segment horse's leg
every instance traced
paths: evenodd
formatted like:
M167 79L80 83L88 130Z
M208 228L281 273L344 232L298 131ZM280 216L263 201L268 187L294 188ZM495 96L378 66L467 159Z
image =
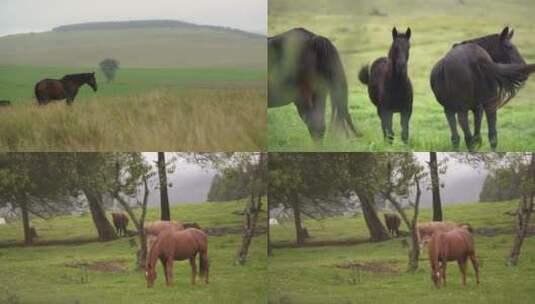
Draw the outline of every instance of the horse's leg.
M162 265L162 267L164 271L165 279L167 284L169 284L169 280L167 270L166 264L167 260L163 257L160 257L160 261Z
M458 113L458 120L462 130L463 130L465 141L465 143L469 151L473 151L473 140L472 135L470 129L468 115L468 111L463 111Z
M383 132L383 138L386 139L387 137L387 132L385 120L384 121L383 116L380 108L378 108L377 111L377 113L381 121L381 128Z
M497 113L495 109L485 109L486 119L487 117L488 129L488 135L490 144L492 151L495 151L497 146L497 134L496 125L497 117Z
M462 274L462 280L464 287L466 284L466 257L461 257L463 258L459 258L458 261L459 267Z
M166 268L166 277L168 278L167 282L167 286L172 286L173 282L173 262L174 262L173 258L167 258L167 262L165 266Z
M443 286L446 286L446 274L447 262L443 261L441 264L441 266Z
M480 284L479 271L479 264L477 258L476 259L475 254L473 254L469 256L475 272L476 277L476 281L478 285Z
M475 145L481 145L481 136L480 134L483 109L481 106L477 106L473 111L474 115L474 135L473 140Z
M445 109L445 114L450 128L451 136L451 140L452 144L455 149L458 149L459 145L460 137L458 133L457 127L457 123L454 111Z
M191 268L191 284L194 285L195 285L196 277L196 264L195 259L196 255L193 255L195 256L189 258L189 260Z
M385 133L385 137L390 144L391 144L394 138L394 133L392 129L392 124L393 112L389 110L385 109L382 109L380 113L381 117L382 126Z
M402 133L401 137L403 142L406 144L408 143L409 133L409 123L411 115L411 110L405 110L400 113L400 119L401 123Z

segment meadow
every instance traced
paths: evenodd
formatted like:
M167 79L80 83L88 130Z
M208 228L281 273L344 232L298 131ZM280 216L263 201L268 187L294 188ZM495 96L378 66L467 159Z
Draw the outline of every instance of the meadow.
M201 150L206 151L256 151L265 147L265 137L266 123L264 73L262 69L248 68L126 68L118 70L115 82L107 83L100 71L93 68L59 68L24 66L1 66L0 71L0 99L10 100L13 106L0 108L0 150L7 151L126 151L130 150L175 151ZM65 74L81 72L96 71L98 91L94 92L87 86L83 86L72 106L67 106L65 101L58 101L45 106L38 106L33 95L33 85L43 78L60 78Z
M318 146L313 144L304 123L300 119L295 108L291 105L268 110L268 146L270 151L452 151L449 128L442 108L435 99L429 85L429 75L434 64L457 42L499 32L507 25L515 29L513 41L528 63L535 62L535 41L532 34L535 29L532 20L532 13L535 8L535 2L528 0L514 0L510 1L490 0L443 1L439 0L363 1L335 0L298 1L270 0L269 7L268 35L275 35L295 27L302 27L330 39L338 49L344 65L349 87L349 110L355 124L362 134L362 138L338 139L327 136L322 144ZM410 140L406 146L400 139L399 115L394 115L395 142L391 145L384 141L375 108L369 99L366 86L357 79L359 69L379 57L386 56L392 41L392 26L403 32L409 26L412 31L408 72L414 88L413 114L410 123ZM531 151L535 149L535 127L531 122L534 111L535 82L530 78L524 87L510 103L498 111L498 151ZM482 129L483 143L479 151L490 151L487 135L486 120L484 120ZM463 143L461 151L467 150Z
M384 242L374 243L366 242L356 245L348 245L297 248L275 248L269 259L269 280L268 285L269 303L530 303L535 295L532 285L533 272L535 271L535 238L531 236L526 238L518 266L514 267L506 267L506 258L512 246L514 217L503 213L509 211L514 211L517 206L516 200L507 202L463 204L443 208L445 220L470 223L476 231L474 235L477 255L480 263L481 281L480 287L476 285L473 270L469 264L467 278L467 286L462 285L460 272L455 262L451 262L447 271L447 286L440 289L435 289L430 277L430 269L426 249L421 253L418 270L413 273L407 272L409 248L404 246L407 237L395 238ZM306 220L304 224L312 238L308 241L335 240L345 241L358 240L366 240L368 236L363 216L328 218L320 221ZM271 239L274 244L281 246L287 246L294 241L294 228L292 222L284 222L280 225L270 227ZM428 221L432 215L432 209L421 209L421 221ZM407 231L406 226L402 223L401 230ZM360 265L353 268L346 266L351 265Z
M0 303L176 303L177 299L182 303L265 303L267 296L265 285L265 277L267 269L266 240L264 233L253 239L246 264L242 266L234 264L235 258L241 242L241 234L229 233L218 236L209 235L210 282L207 286L199 281L195 286L190 285L190 267L188 262L175 262L174 286L166 288L162 267L157 266L157 277L154 288L147 289L143 271L135 269L135 252L137 248L132 243L135 238L124 238L109 242L87 242L77 245L21 247L4 246L21 240L21 224L18 221L0 226L0 242L4 245L0 250ZM176 205L171 207L171 214L174 219L197 222L202 228L240 228L243 223L243 217L232 212L243 211L244 201ZM32 221L39 235L38 243L56 240L68 241L78 239L91 239L97 235L89 214L56 217L48 220L36 220ZM159 218L159 208L149 208L147 216L148 220L155 220ZM87 281L82 282L83 276L79 263L87 263ZM265 211L261 216L261 226L265 226L266 216Z
M61 27L46 32L18 34L0 37L0 100L10 100L12 107L0 107L0 151L200 151L259 151L266 147L266 49L265 36L222 27L203 26L178 22L152 20L122 23L100 23L100 30L92 29L86 24L77 25L75 30ZM46 78L60 78L67 74L96 72L98 91L94 92L87 86L82 87L72 107L66 106L63 100L43 107L37 106L34 94L35 83ZM109 84L97 66L104 58L112 58L121 62L115 81Z

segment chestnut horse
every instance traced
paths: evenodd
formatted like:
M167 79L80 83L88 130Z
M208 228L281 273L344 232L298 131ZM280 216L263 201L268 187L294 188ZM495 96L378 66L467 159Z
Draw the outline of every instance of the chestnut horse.
M422 223L417 225L417 232L419 243L422 245L428 242L433 234L436 232L446 232L458 228L462 228L467 229L470 233L472 229L469 224L459 224L454 222L440 221L431 221L433 222Z
M43 79L36 84L34 90L38 103L41 105L47 104L49 101L66 99L67 104L71 104L74 100L78 92L80 86L87 84L96 92L97 90L97 86L94 72L92 73L86 73L65 75L62 79Z
M208 242L206 233L193 227L188 229L179 231L179 230L168 229L161 232L158 236L157 240L153 242L147 259L146 272L147 287L152 287L156 278L156 272L155 268L158 257L163 265L167 286L172 285L173 277L173 264L175 260L179 261L189 259L191 267L191 284L195 284L197 271L195 258L199 253L199 268L200 276L204 278L205 283L208 284L209 280Z
M128 217L124 214L120 213L112 213L113 224L114 224L116 230L118 235L121 236L121 231L123 236L127 236L127 226L129 221Z
M184 225L179 221L153 221L155 222L146 223L144 226L144 231L147 237L148 243L148 247L150 248L152 244L156 239L159 234L163 231L168 229L175 230L184 230Z
M437 232L433 234L429 242L428 247L429 258L432 272L431 277L436 287L440 287L441 279L445 287L446 283L446 266L448 261L457 261L463 277L462 276L463 285L466 285L466 264L468 257L470 259L475 271L477 285L479 285L479 264L476 256L474 243L471 234L465 229L461 228L457 228L446 232Z
M401 222L401 220L399 216L395 214L388 214L384 214L385 223L390 234L391 233L393 237L394 235L399 238L399 229Z

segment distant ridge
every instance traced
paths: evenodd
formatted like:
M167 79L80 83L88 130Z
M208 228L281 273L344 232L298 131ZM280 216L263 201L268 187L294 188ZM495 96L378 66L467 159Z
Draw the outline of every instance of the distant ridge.
M93 22L64 25L53 28L52 31L57 32L70 32L75 31L98 30L107 30L128 29L151 28L204 28L219 31L232 32L241 34L253 38L265 38L265 35L245 31L228 27L207 25L202 25L176 20L134 20L130 21L121 21L99 22Z

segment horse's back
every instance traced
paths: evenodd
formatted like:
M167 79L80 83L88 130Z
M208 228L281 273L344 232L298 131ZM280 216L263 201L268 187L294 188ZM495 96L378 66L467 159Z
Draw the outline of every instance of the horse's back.
M445 259L450 260L456 260L461 257L463 257L474 254L474 245L472 237L470 233L466 229L462 228L456 228L446 232L437 232L432 236L432 240L437 241L436 238L440 244L440 256Z
M66 98L65 92L63 84L60 80L54 79L49 79L47 78L37 82L34 89L36 97L40 102L50 100L55 100L62 99Z

